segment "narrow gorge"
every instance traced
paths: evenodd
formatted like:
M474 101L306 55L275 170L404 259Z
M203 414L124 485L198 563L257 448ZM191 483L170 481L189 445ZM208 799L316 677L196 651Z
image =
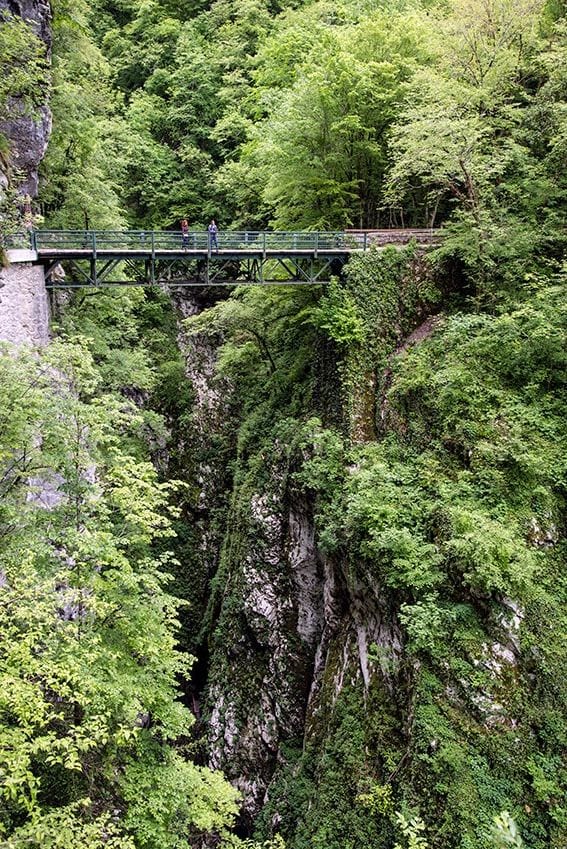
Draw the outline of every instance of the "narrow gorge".
M3 849L567 849L565 554L567 301L565 297L567 22L561 0L0 2L0 846ZM265 233L318 234L309 277L300 278L303 258L270 260ZM245 281L237 251L248 247L248 233L261 233L269 283ZM432 233L429 243L374 245L375 233L412 230ZM73 258L42 259L35 234L75 245ZM206 283L194 285L183 220L205 253L194 257ZM123 251L104 257L110 276L93 285L93 265L106 240ZM316 247L330 234L345 256L325 264ZM148 256L139 247L166 244L148 284ZM246 233L246 245L226 250L230 233ZM216 258L207 226L219 222Z

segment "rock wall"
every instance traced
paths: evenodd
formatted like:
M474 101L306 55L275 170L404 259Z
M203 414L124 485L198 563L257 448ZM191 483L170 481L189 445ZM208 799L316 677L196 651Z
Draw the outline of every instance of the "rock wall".
M47 99L31 115L15 97L10 104L10 119L0 123L0 132L8 138L11 146L11 166L23 174L23 180L18 187L21 194L36 197L38 190L38 170L47 148L51 130L51 115ZM5 12L18 16L29 23L34 33L44 42L47 59L51 54L51 11L50 4L44 0L0 0L0 15Z
M0 11L5 10L14 15L20 17L30 24L35 34L45 43L49 52L51 48L51 12L50 3L45 0L0 0Z
M228 541L220 577L225 592L212 643L208 696L210 766L221 769L243 794L242 823L247 831L262 811L277 825L283 814L278 798L280 777L289 766L289 750L324 747L340 696L346 688L355 688L363 701L371 686L379 688L392 711L398 712L397 691L400 687L402 641L395 614L379 586L353 579L347 562L332 561L318 550L311 504L295 490L292 477L286 474L287 459L283 446L275 446L273 458L265 458L270 480L261 493L245 484L229 518Z
M222 769L243 794L243 819L248 827L262 807L283 746L302 738L317 649L324 630L325 585L323 565L316 549L314 530L309 505L296 498L289 488L283 450L272 469L272 488L262 493L249 492L230 516L229 546L233 549L224 562L225 595L213 640L208 697L210 713L209 745L211 767Z
M0 269L0 341L8 342L17 345L45 346L49 341L49 306L43 268L29 263L14 263L6 268Z

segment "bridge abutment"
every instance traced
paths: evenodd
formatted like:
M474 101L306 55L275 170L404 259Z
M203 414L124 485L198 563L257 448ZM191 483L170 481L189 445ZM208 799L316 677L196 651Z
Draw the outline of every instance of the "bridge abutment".
M32 263L36 256L30 251L8 251L9 266L0 269L0 340L14 344L41 347L49 343L49 329L50 311L43 267Z

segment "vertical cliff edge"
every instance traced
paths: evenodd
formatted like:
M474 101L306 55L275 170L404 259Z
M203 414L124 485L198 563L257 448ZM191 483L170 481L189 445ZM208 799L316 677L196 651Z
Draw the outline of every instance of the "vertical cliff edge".
M7 169L15 176L17 188L21 195L36 198L38 191L38 168L46 152L51 130L51 117L48 94L49 86L45 83L38 85L32 97L25 99L19 93L9 99L7 117L0 121L0 133L7 138L9 145L8 160L4 175L5 182ZM21 19L28 25L31 31L42 43L43 58L46 63L50 62L52 37L50 4L44 0L0 0L0 18L10 16Z

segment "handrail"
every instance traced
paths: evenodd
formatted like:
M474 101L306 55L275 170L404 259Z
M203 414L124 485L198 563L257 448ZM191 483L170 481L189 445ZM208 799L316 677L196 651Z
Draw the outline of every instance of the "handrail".
M269 231L265 230L221 231L217 234L219 250L257 251L264 254L273 251L313 251L316 257L318 252L332 250L348 251L355 250L365 251L375 245L398 244L408 243L413 240L424 243L437 243L443 234L440 230L410 228L412 229L325 231ZM193 230L186 233L178 231L128 230L123 231L85 230L47 230L34 230L21 236L19 242L23 238L38 251L61 250L89 251L94 254L110 250L133 251L154 255L156 251L186 251L210 252L210 239L207 231Z

